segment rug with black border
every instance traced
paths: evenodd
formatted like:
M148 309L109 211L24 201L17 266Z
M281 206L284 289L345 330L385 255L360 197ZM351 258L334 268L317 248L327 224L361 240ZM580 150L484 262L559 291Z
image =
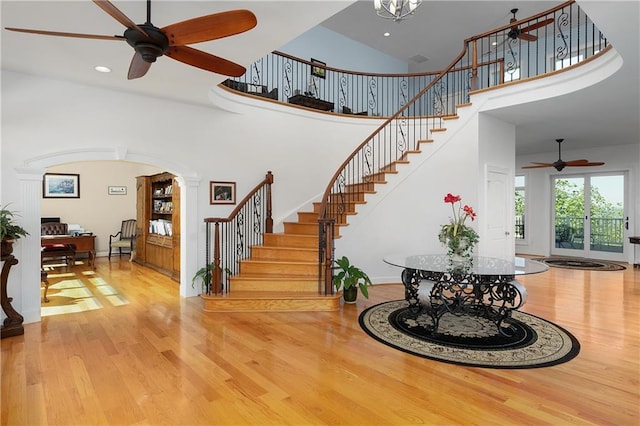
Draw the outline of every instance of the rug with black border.
M429 315L415 315L408 310L408 303L404 300L387 301L368 308L359 315L359 324L365 332L378 341L396 349L421 357L443 362L468 366L489 368L515 369L548 367L569 361L577 356L580 350L580 345L577 339L565 329L539 317L518 311L513 311L509 326L513 336L507 337L500 333L495 324L484 318L472 316L459 316L447 313L442 316L437 332L432 334L428 330L433 323Z
M555 267L571 269L589 270L612 271L626 270L626 267L618 263L600 260L572 257L552 256L550 257L545 257L532 259L537 261L542 262L550 266Z

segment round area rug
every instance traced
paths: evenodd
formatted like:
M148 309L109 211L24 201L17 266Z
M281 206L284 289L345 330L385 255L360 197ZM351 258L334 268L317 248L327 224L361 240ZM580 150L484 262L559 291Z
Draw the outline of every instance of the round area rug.
M379 304L368 308L360 314L359 322L364 331L377 340L389 346L414 355L439 361L475 367L516 369L546 367L566 362L579 355L580 345L576 338L564 329L550 322L535 316L517 311L512 312L511 328L513 337L506 337L498 333L496 325L483 318L446 314L442 316L437 333L432 335L427 331L432 322L428 315L417 316L411 313L405 300L397 300Z
M573 269L591 270L614 271L626 270L626 267L617 263L600 260L566 257L545 257L543 258L537 258L532 260L539 261L554 267Z

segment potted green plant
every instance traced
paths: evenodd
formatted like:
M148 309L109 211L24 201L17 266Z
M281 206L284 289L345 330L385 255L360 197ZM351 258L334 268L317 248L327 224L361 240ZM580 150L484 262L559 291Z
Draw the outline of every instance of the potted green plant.
M213 271L220 267L218 267L213 263L210 264L199 269L194 275L192 279L192 288L195 288L196 281L200 281L202 293L208 293L210 284L211 284ZM228 274L230 274L233 272L228 268L219 268Z
M1 248L2 249L1 253L2 257L12 254L14 241L20 238L29 235L27 231L15 222L16 213L8 209L8 205L0 208L0 224Z
M343 289L343 297L346 303L355 303L357 296L358 287L365 298L368 298L368 291L367 286L373 285L368 275L364 271L349 262L351 261L344 255L342 258L334 260L336 265L333 269L339 271L333 278L333 283L337 291L338 290Z

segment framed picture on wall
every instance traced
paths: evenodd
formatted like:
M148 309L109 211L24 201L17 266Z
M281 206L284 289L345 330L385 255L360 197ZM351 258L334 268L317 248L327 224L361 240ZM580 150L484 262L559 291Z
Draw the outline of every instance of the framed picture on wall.
M315 59L311 58L311 64L312 62L311 70L311 74L314 76L324 79L326 78L326 63Z
M79 174L46 173L44 176L43 185L43 198L80 198L80 187Z
M236 182L230 182L210 181L210 204L236 204Z
M127 187L125 186L108 186L108 194L111 195L126 195L127 193Z

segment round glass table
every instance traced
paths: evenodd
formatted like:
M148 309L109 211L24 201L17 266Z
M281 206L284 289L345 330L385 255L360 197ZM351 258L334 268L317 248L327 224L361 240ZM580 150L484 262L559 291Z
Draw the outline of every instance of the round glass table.
M505 259L486 257L474 257L467 261L454 261L447 255L438 255L392 254L384 257L384 262L403 269L401 277L405 290L405 297L412 312L418 315L428 314L434 322L430 332L437 333L440 318L445 314L481 316L490 320L496 325L500 334L511 335L508 323L512 311L522 306L527 298L526 288L516 280L516 276L544 272L548 270L548 266L540 262L520 257Z

